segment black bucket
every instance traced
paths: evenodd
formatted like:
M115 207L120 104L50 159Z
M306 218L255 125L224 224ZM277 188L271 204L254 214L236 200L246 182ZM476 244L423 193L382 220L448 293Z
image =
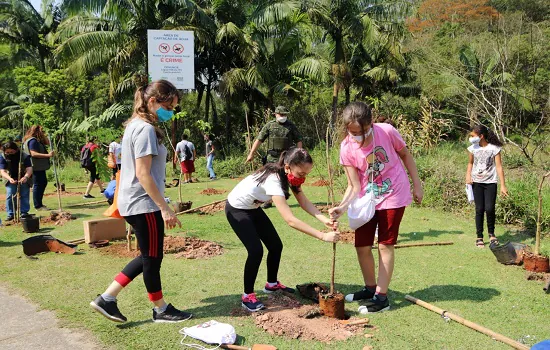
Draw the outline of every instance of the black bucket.
M523 262L523 256L526 245L518 243L512 242L508 242L501 245L490 245L490 249L497 259L498 262L507 265L512 265L510 264L519 265Z
M34 233L39 231L40 227L40 218L33 215L28 215L30 216L23 217L22 216L21 221L23 228L23 230L27 233Z

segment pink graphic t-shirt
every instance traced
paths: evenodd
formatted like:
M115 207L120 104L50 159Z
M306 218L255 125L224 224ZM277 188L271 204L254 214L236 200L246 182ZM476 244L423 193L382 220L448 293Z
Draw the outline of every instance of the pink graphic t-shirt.
M408 205L412 202L412 198L409 179L403 164L397 152L403 149L406 145L403 139L397 130L389 124L385 123L376 123L374 126L374 151L372 142L368 146L361 147L353 138L348 135L341 144L340 151L340 164L357 169L361 185L360 197L372 190L377 197L383 196L385 199L376 206L376 210L393 209L403 207ZM369 182L372 173L374 176L374 182L372 186Z

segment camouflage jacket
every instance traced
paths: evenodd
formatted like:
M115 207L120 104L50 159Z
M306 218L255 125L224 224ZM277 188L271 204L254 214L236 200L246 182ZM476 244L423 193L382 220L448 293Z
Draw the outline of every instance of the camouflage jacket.
M259 141L264 142L267 140L267 147L268 149L267 162L276 162L283 151L287 150L296 145L296 143L302 141L302 137L297 128L292 122L288 120L282 124L274 120L264 125L257 138Z

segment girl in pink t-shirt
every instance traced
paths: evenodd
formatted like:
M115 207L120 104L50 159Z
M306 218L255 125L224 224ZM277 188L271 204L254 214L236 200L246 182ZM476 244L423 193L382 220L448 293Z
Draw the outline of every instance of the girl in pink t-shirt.
M340 205L330 210L331 219L335 219L341 216L353 200L373 191L378 201L374 217L367 223L355 231L355 245L364 280L365 286L362 290L346 296L346 301L352 301L369 299L366 305L360 307L360 311L372 313L389 310L389 300L386 296L394 267L394 246L397 241L399 226L406 207L412 202L412 198L418 203L422 202L423 191L415 163L400 134L392 125L384 123L373 123L370 106L362 102L353 102L344 109L343 118L346 136L340 146L340 163L344 166L348 182L348 186ZM375 277L375 266L372 248L377 227L378 231L379 263L378 284ZM413 195L405 168L406 166L413 183ZM371 178L375 179L370 183Z

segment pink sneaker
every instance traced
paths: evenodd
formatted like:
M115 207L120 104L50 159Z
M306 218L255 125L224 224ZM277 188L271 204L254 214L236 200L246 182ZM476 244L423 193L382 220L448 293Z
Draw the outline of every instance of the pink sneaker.
M270 287L268 283L266 283L266 284L263 291L266 293L271 293L275 292L279 290L290 293L294 293L295 291L294 289L287 287L279 282L278 280L277 283L275 286Z
M255 312L261 310L265 308L265 305L261 302L257 300L255 293L251 293L246 297L242 296L242 307L246 309L251 312Z

